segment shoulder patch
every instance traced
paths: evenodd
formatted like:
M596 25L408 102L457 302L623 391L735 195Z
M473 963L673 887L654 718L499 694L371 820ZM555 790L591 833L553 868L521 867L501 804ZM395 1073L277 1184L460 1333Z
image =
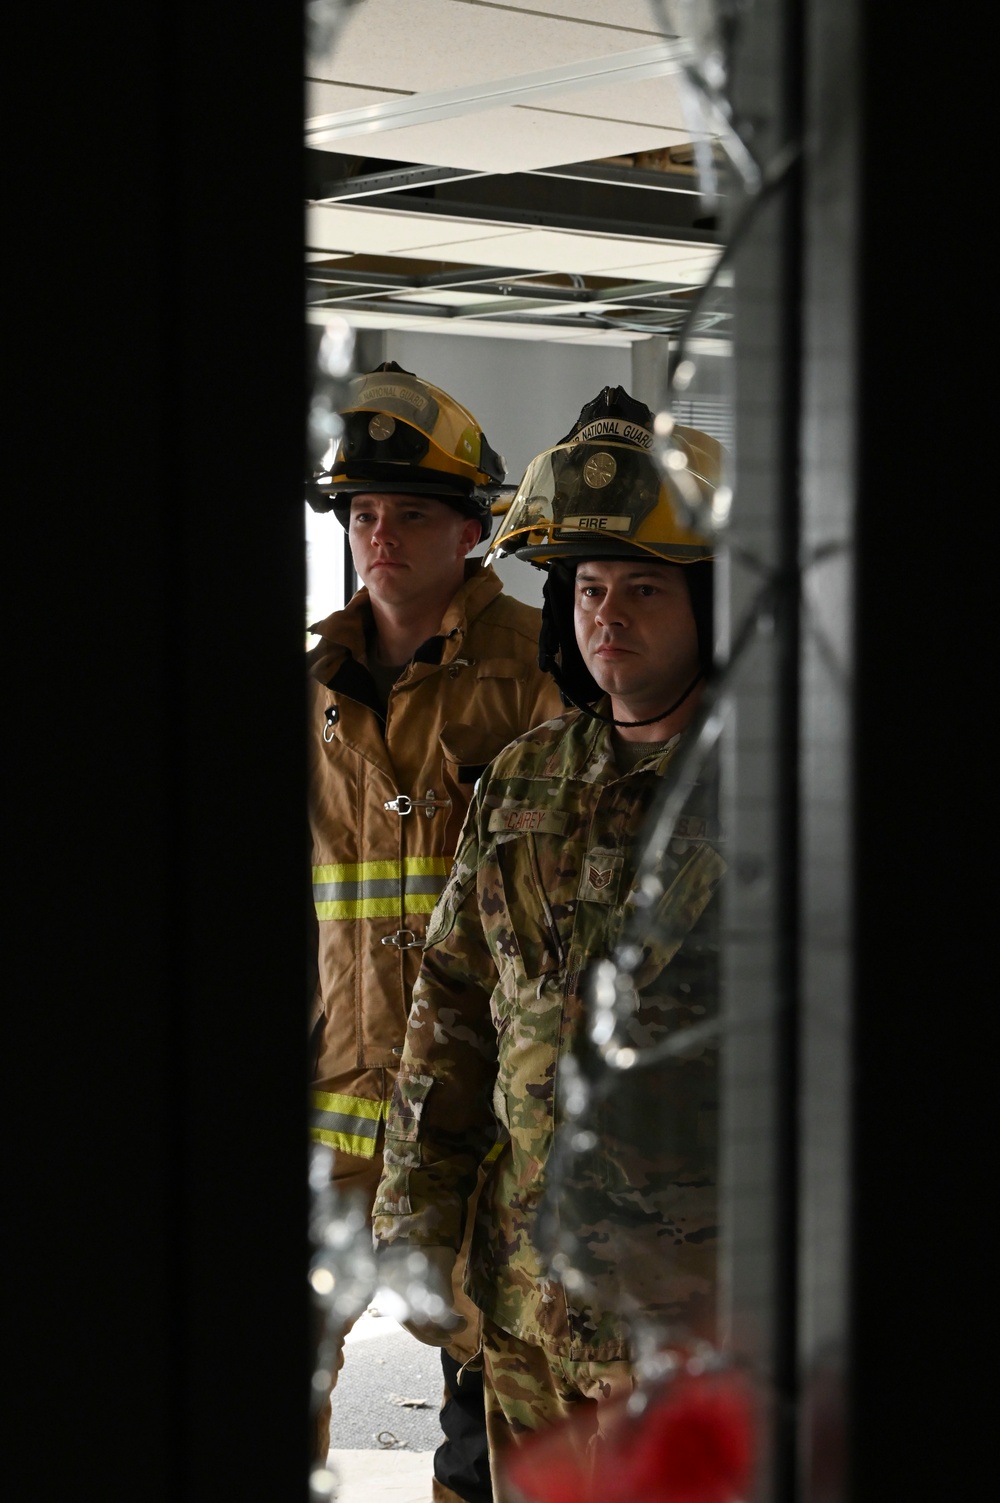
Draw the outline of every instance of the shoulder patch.
M582 864L581 876L577 896L580 900L611 904L616 903L624 858L622 851L608 848L592 847L586 854Z

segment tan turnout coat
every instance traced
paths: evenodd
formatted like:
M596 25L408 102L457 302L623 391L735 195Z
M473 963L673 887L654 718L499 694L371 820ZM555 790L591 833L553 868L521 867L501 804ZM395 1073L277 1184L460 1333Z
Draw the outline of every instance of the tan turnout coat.
M505 594L494 570L473 561L435 636L425 642L390 691L384 729L366 662L366 629L371 624L367 590L360 590L345 608L312 628L322 638L309 654L313 893L318 922L319 1042L314 1084L314 1138L346 1153L371 1158L380 1150L379 1124L385 1117L401 1055L412 988L418 971L427 923L448 876L473 787L484 767L508 742L562 709L555 686L537 667L539 611Z

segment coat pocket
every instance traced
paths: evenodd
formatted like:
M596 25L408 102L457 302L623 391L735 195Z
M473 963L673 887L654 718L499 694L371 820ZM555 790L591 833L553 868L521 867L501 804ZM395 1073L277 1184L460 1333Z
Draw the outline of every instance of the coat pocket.
M396 1080L386 1128L384 1153L386 1164L417 1168L421 1162L419 1144L422 1114L429 1094L435 1082L432 1076L405 1073L401 1071Z
M444 723L439 734L439 742L443 756L443 769L446 781L450 778L460 789L465 787L467 800L471 788L489 763L510 739L502 730L498 731L487 727L452 721Z

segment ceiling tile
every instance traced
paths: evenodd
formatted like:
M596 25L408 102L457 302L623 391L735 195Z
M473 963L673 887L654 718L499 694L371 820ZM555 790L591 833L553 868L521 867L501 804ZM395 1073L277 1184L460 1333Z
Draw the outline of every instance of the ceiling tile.
M306 79L306 119L358 108L408 96L406 92L394 91L344 84L335 84Z
M460 238L457 230L450 240L440 233L435 248L442 259L471 264L486 264L549 272L617 274L625 264L639 266L639 270L623 274L623 280L632 277L643 280L681 280L689 275L689 267L699 262L713 264L718 252L713 249L674 244L668 247L661 241L556 231L515 229L491 238L485 234L473 239ZM418 247L400 248L396 253L404 257L418 254ZM657 268L670 273L659 277ZM674 266L684 269L674 274Z
M540 5L539 0L504 0L505 9L536 10L543 9L548 13L588 23L602 29L608 25L609 0L544 0ZM617 26L637 32L654 39L662 34L654 24L650 0L614 0L614 19Z
M623 280L687 282L698 286L705 280L721 253L721 248L715 247L673 246L659 248L654 259L638 263L637 259L605 266L608 275L621 275Z
M718 258L718 247L640 237L612 236L569 231L535 229L426 214L414 214L348 205L344 206L311 206L307 212L307 247L316 255L387 254L418 258L430 253L433 259L543 271L621 274L623 280L685 280L695 274L700 281Z
M493 300L485 298L481 291L467 292L449 289L430 288L414 292L394 294L394 301L408 301L428 303L434 305L463 306ZM499 307L507 300L498 296L495 301Z
M404 214L384 209L314 205L307 209L306 243L309 250L333 254L418 254L423 248L460 240L470 247L479 236L492 242L503 237L503 229L495 224L479 224L425 215ZM514 226L509 233L516 236L522 232ZM474 262L480 259L473 251L469 258ZM512 260L497 264L516 265Z
M640 123L620 123L525 107L515 107L481 112L392 131L381 131L338 139L329 145L332 150L361 152L374 158L415 162L489 172L517 172L675 145L691 139L685 130Z
M649 19L642 34L607 24L607 6L601 25L575 20L569 15L538 14L545 2L516 15L505 6L474 5L455 0L368 0L346 11L334 48L326 58L308 58L306 72L313 78L419 92L445 90L475 81L481 83L524 73L527 67L542 69L641 46L647 38Z
M685 121L677 81L674 76L667 76L592 88L573 93L556 96L541 107L544 112L623 121L631 123L665 126L685 133L685 139L692 139Z

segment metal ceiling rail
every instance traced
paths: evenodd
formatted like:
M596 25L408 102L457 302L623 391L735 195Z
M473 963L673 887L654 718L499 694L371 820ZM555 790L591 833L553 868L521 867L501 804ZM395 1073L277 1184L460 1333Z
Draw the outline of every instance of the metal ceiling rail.
M671 295L683 292L694 291L699 284L693 284L689 281L671 282L653 281L655 282L631 282L599 290L602 301L619 303L634 299L662 295Z
M440 183L457 181L492 175L488 173L440 167L414 165L334 181L323 185L322 196L311 198L310 202L319 205L357 199L417 187L433 187Z
M663 41L632 51L607 54L573 63L476 85L393 98L379 103L311 118L306 125L306 143L327 142L400 129L488 110L531 105L556 96L668 75L677 72L694 54L689 42L678 40Z
M340 269L336 266L319 267L307 262L306 281L328 285L332 291L309 297L310 304L329 301L344 301L358 295L352 291L340 293L336 288L355 288L381 293L388 297L440 290L474 288L482 294L505 300L516 294L524 301L606 305L640 301L637 306L686 308L690 304L674 295L688 289L689 284L682 282L638 282L598 288L566 288L529 280L538 272L512 272L492 267L478 268L467 273L436 273L415 278L393 273Z
M496 176L496 173L413 164L352 177L345 176L320 185L320 190L308 200L317 205L347 201L420 187L429 188L440 184ZM527 171L524 176L552 178L694 196L701 196L696 175L584 162Z
M574 309L593 311L621 307L630 312L673 313L685 314L690 311L690 303L667 294L638 301L620 297L611 297L595 293L585 300L571 300L557 295L549 297L539 294L525 298L497 295L477 303L438 305L413 300L413 295L423 289L358 287L342 288L331 287L323 291L307 294L306 302L309 307L328 306L362 306L399 306L403 304L408 308L448 307L447 317L483 318L504 317L513 312L565 308L567 313Z
M522 309L512 310L501 304L498 312L490 321L532 328L549 327L562 330L573 329L602 328L610 331L668 334L681 327L688 310L659 309L649 310L659 315L658 320L643 323L618 321L605 312L578 306L559 312L539 310L532 314ZM432 318L460 323L468 317L464 307L416 302L389 302L353 297L346 304L337 299L321 298L309 303L314 309L328 306L385 316L387 312L397 317ZM717 333L707 325L701 332L707 338L728 337L726 330L720 329ZM482 323L482 316L471 321Z
M401 274L341 268L337 265L323 266L311 261L305 266L306 281L327 281L373 287L385 287L395 290L417 291L432 288L457 288L467 285L477 285L483 282L515 282L518 278L538 276L538 270L518 270L495 266L488 266L406 277Z
M701 196L697 175L626 167L591 162L531 169L528 175L636 188L654 191Z
M456 310L462 317L474 319L502 318L509 312L525 313L535 310L539 311L565 305L555 304L547 300L535 299L497 299L490 302L460 305ZM666 300L638 304L630 303L625 309L626 313L643 312L685 315L689 310L688 304L674 300ZM599 312L605 315L623 304L615 300L601 298L585 305L575 304L577 310L587 312ZM566 317L573 311L566 308Z

